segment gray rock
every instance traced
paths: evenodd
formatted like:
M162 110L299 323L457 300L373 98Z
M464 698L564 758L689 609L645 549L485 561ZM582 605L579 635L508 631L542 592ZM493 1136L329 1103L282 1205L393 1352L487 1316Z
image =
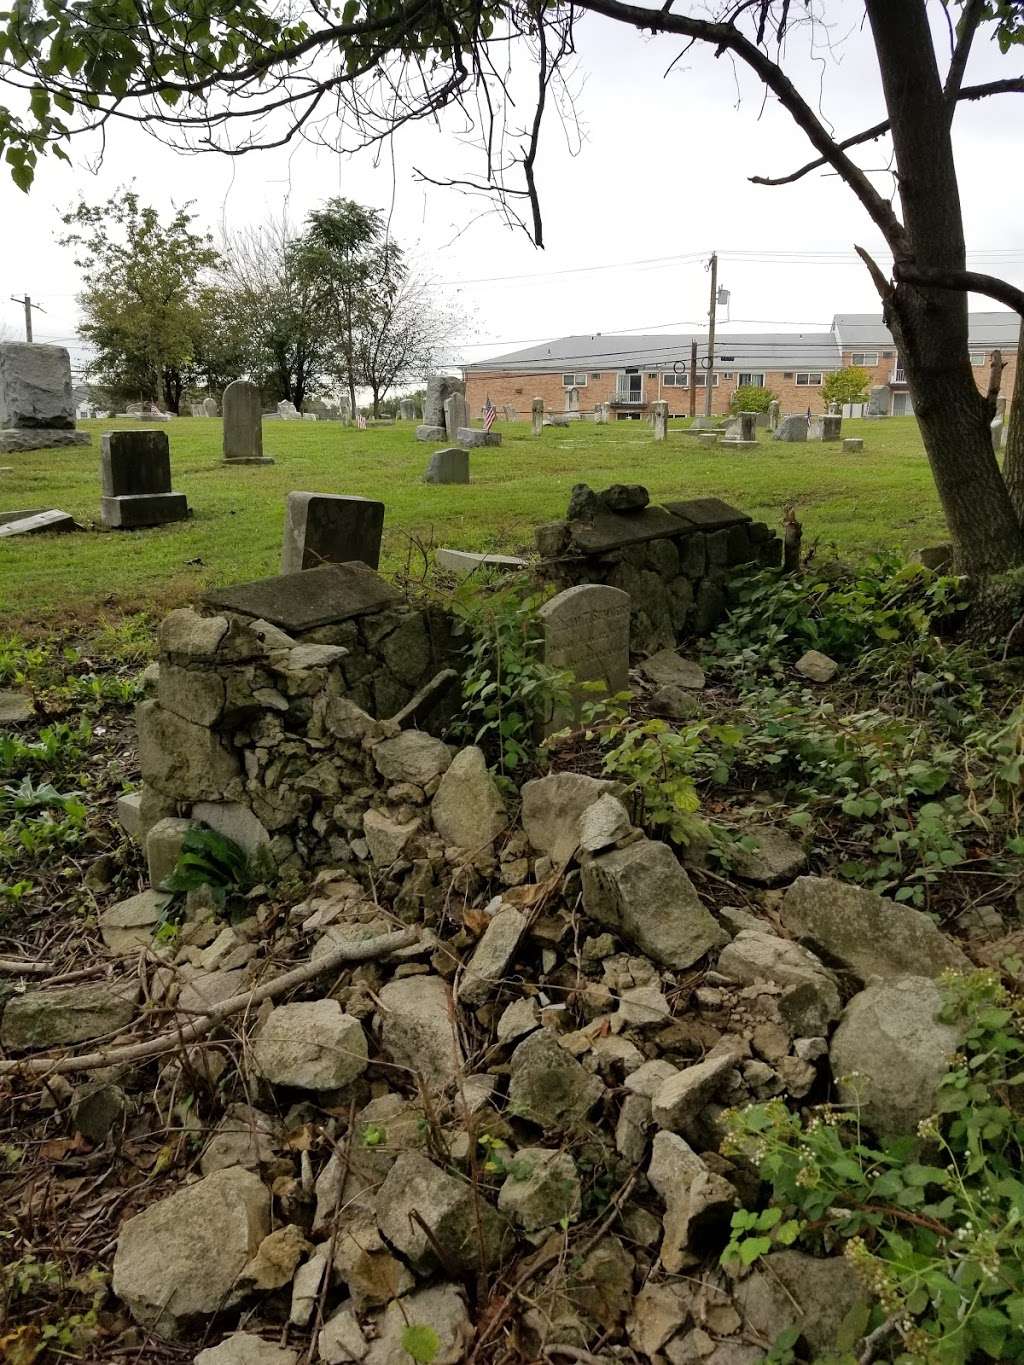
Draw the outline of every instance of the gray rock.
M195 1357L194 1365L297 1365L298 1353L246 1332L239 1332L231 1335L215 1347L204 1349Z
M468 452L457 447L440 449L433 452L422 480L428 484L468 484L470 480L470 473Z
M970 964L959 948L946 937L925 913L904 906L861 888L829 878L800 877L787 889L778 912L786 929L820 956L826 964L846 969L863 982L873 976L938 975L946 969L969 970Z
M711 1171L682 1138L665 1131L655 1134L647 1178L666 1205L660 1259L665 1270L673 1274L698 1263L709 1249L716 1248L727 1240L727 1230L736 1201L736 1190L723 1177Z
M615 1130L615 1141L616 1149L622 1157L632 1165L639 1165L645 1156L647 1144L647 1131L651 1124L651 1101L638 1094L627 1094L623 1100Z
M617 484L609 487L597 495L604 508L610 512L623 513L642 511L650 502L649 492L644 486L637 484Z
M734 845L730 854L732 869L735 875L761 886L775 886L793 879L806 868L807 860L806 852L800 843L785 833L770 826L758 825L748 827L742 831L743 835L756 841L757 849L749 850Z
M494 1208L483 1199L473 1185L441 1170L422 1154L409 1152L400 1154L380 1187L377 1198L377 1221L384 1238L420 1273L426 1274L437 1269L455 1268L469 1275L494 1265L499 1261L507 1235L507 1224ZM430 1230L430 1236L412 1215L414 1210ZM445 1260L439 1265L438 1247Z
M311 1002L299 1002L277 1006L273 1009L252 1045L251 1054L256 1072L270 1083L317 1091L338 1089L349 1084L364 1072L368 1064L368 1049L365 1034L358 1020L342 1011L341 1005L334 999L322 999Z
M598 853L612 846L632 832L632 827L627 810L620 801L609 793L605 793L584 811L578 823L578 844L583 853Z
M32 698L28 695L19 691L8 689L0 689L0 724L5 725L22 723L31 719L34 713L34 704Z
M782 417L773 434L773 439L777 441L790 442L807 442L808 426L806 417L801 414Z
M432 1089L440 1089L457 1078L464 1060L453 1020L448 986L441 977L420 975L393 980L381 989L380 1035L382 1048L389 1062L422 1076L424 1083Z
M410 838L420 829L421 825L419 818L414 818L404 823L394 820L379 810L369 809L363 815L363 831L373 860L379 867L389 866L402 856L403 851Z
M627 1076L624 1083L629 1092L652 1100L664 1083L677 1074L679 1069L662 1057L645 1063Z
M239 761L211 730L181 719L152 701L144 701L137 707L136 718L138 733L138 760L145 782L167 798L188 801L222 798L239 776Z
M85 1083L77 1089L72 1099L71 1111L75 1129L93 1144L103 1143L112 1130L120 1130L129 1108L126 1093L117 1085L101 1081Z
M737 1307L743 1316L747 1333L757 1335L767 1350L786 1329L796 1327L810 1352L816 1357L834 1348L844 1319L858 1306L868 1304L868 1295L852 1263L841 1256L821 1258L790 1250L783 1250L767 1255L747 1278L737 1283L734 1294Z
M349 1362L358 1362L364 1359L369 1347L357 1320L348 1307L342 1305L325 1323L318 1336L317 1345L320 1360L326 1365L345 1365Z
M649 708L655 714L669 719L682 720L694 718L702 714L702 704L695 693L677 685L665 685L657 688L649 700Z
M473 1338L473 1329L460 1288L453 1284L441 1284L428 1287L389 1304L377 1326L377 1335L365 1357L366 1365L408 1365L412 1358L403 1344L407 1327L423 1327L429 1329L437 1339L436 1351L431 1358L431 1365L457 1365L466 1355Z
M616 1017L622 1020L626 1025L639 1028L655 1026L666 1022L671 1016L671 1008L666 998L657 986L638 986L623 991L619 999L619 1006Z
M452 762L451 750L440 740L419 730L406 730L394 738L381 741L373 750L374 763L381 776L391 782L410 782L423 787L445 772Z
M668 845L643 838L623 848L597 856L587 856L582 863L583 906L588 915L636 945L643 952L665 966L681 968L690 966L712 948L723 944L728 938L699 900L695 888Z
M88 983L62 987L30 989L8 999L0 1026L0 1042L4 1047L17 1050L36 1047L58 1047L84 1042L111 1034L127 1026L135 1017L138 992L138 981Z
M720 954L717 969L721 976L749 985L757 981L770 981L784 988L779 1008L796 1034L807 1036L822 1036L841 1011L841 998L835 977L814 955L792 942L760 930L742 929Z
M645 679L657 687L677 687L699 691L705 687L706 681L703 669L694 661L684 658L673 649L663 649L639 664L638 670Z
M528 997L522 997L513 1001L504 1011L498 1021L495 1030L497 1040L501 1043L507 1043L532 1032L541 1025L536 1001Z
M122 1225L114 1257L112 1288L140 1324L162 1336L176 1338L193 1323L231 1306L240 1297L239 1276L270 1230L270 1195L255 1174L235 1168L219 1171L147 1207Z
M257 1172L262 1168L269 1168L276 1160L276 1149L281 1140L280 1125L275 1118L245 1104L234 1104L227 1107L201 1157L200 1166L203 1175L209 1175L216 1171L233 1167L238 1167Z
M171 894L148 890L137 895L116 903L101 913L98 920L100 934L107 948L116 955L127 955L150 945L154 934L172 900Z
M546 1129L570 1128L582 1121L605 1092L602 1082L588 1072L565 1050L551 1033L543 1031L529 1035L515 1048L510 1061L509 1107L517 1115Z
M572 488L565 518L570 521L580 520L591 521L602 509L602 503L599 495L587 484L577 484Z
M483 752L477 746L469 746L459 751L445 771L431 805L431 814L435 828L447 845L477 852L486 851L509 822L506 809L495 782L487 767Z
M192 808L191 817L193 821L204 824L240 846L249 858L254 858L265 849L269 849L270 834L248 806L235 802L198 802Z
M157 890L174 871L180 858L185 837L193 827L191 820L174 817L166 817L155 824L148 833L145 844L150 884Z
M457 992L459 1001L471 1005L479 1005L499 988L509 964L514 957L527 927L527 918L511 905L503 905L494 914L477 944L467 965Z
M341 1208L343 1220L364 1217L375 1209L376 1191L401 1152L421 1150L425 1145L428 1135L423 1106L390 1092L371 1101L355 1115L354 1140L348 1154L337 1148L316 1180L316 1207L313 1229L314 1234L329 1230L336 1210Z
M559 1223L563 1219L573 1221L578 1216L581 1205L580 1183L572 1157L562 1150L528 1147L517 1150L498 1197L498 1208L527 1233Z
M579 821L584 811L606 794L616 795L620 789L615 783L572 772L561 772L527 782L521 790L522 804L521 818L524 831L533 849L560 864L567 862L577 851L579 835Z
M862 1122L883 1137L915 1136L918 1122L935 1112L938 1085L960 1043L961 1034L956 1026L938 1021L942 1000L938 985L927 977L904 977L868 987L849 1002L834 1035L830 1051L831 1068L843 1103L857 1108Z
M659 1087L652 1099L652 1118L660 1128L676 1133L688 1133L695 1129L705 1109L721 1087L727 1073L737 1065L738 1054L723 1042L702 1062L679 1071Z
M794 666L796 671L809 680L822 685L832 681L839 669L838 663L828 656L816 650L809 650L804 653Z

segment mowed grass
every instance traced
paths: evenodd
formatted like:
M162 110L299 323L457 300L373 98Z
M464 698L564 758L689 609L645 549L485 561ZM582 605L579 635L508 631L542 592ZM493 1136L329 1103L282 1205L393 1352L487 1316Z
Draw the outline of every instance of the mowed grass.
M93 447L0 456L0 510L61 507L89 529L79 534L0 539L0 620L4 625L86 620L100 613L183 603L207 586L257 578L278 571L286 493L293 490L362 495L386 503L382 569L423 571L423 551L438 545L513 552L531 546L534 526L563 515L572 485L583 481L599 489L615 482L642 482L656 499L716 495L777 526L785 503L796 503L807 543L816 539L858 556L883 548L904 552L944 539L943 522L915 420L911 417L876 421L845 421L844 434L864 437L864 453L845 455L838 444L782 444L761 437L757 451L741 454L704 448L673 423L668 441L657 445L646 422L548 428L535 440L526 424L500 426L502 447L472 451L470 485L428 486L420 480L434 446L416 442L412 423L361 431L334 423L264 423L265 452L278 462L272 467L226 467L221 464L220 419L180 419L168 424L174 489L186 493L194 516L187 522L132 533L99 530L99 433L132 423L81 422L93 438Z

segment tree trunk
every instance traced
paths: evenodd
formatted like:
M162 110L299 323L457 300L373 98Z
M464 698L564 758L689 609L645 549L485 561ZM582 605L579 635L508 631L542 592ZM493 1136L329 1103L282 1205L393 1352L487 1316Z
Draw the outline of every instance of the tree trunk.
M1024 526L1024 322L1019 333L1014 388L1006 419L1007 427L1004 438L1005 451L1003 474L1014 509L1020 521Z
M375 419L380 417L379 405L380 403L380 395L379 386L372 386L372 414Z
M884 315L901 353L922 435L952 539L957 568L980 576L1005 569L1024 560L1024 545L1019 522L993 452L989 427L991 405L977 389L968 357L967 294L899 283L884 300ZM924 0L866 0L891 127L905 231L891 241L897 278L900 264L940 271L964 271L966 258L961 208L948 117Z

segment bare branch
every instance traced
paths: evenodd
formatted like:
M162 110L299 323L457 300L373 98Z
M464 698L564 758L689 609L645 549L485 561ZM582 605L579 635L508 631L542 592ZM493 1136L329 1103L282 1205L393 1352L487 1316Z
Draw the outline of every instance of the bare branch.
M954 49L943 92L945 98L953 103L948 113L951 120L956 98L962 82L973 41L986 7L986 0L966 0L958 27L956 45Z
M943 270L921 267L905 262L895 262L892 277L898 282L939 289L977 293L996 300L1024 317L1024 291L994 276L966 270Z

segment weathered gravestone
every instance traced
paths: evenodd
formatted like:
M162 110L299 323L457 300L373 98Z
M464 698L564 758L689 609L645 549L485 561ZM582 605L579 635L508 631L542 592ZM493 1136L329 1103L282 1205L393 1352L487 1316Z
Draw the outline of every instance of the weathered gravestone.
M460 445L470 448L485 447L499 447L502 443L502 433L464 426L457 429L455 436Z
M297 421L301 420L302 414L298 412L294 404L289 400L281 400L277 406L277 412L279 417L283 420L288 420Z
M202 403L203 414L207 417L214 418L218 416L218 404L216 399L209 395Z
M444 424L448 439L455 439L459 428L469 427L469 411L464 395L460 392L454 392L446 399L443 405Z
M773 440L785 442L806 442L808 434L808 423L806 417L800 414L783 417L780 421L773 435Z
M844 453L861 453L864 447L864 443L862 438L842 438L842 449Z
M544 423L544 403L542 398L538 397L532 400L531 409L532 435L536 437L540 436L542 432Z
M101 518L103 525L110 529L131 529L159 525L188 518L189 512L186 495L172 491L168 435L162 431L140 429L103 433L101 445Z
M205 401L203 402L190 402L190 413L193 418L201 418L207 416L205 408Z
M826 441L836 441L841 439L841 430L842 416L837 414L829 413L822 416L821 421L821 440Z
M70 515L57 508L43 511L18 515L12 519L0 522L0 538L6 538L55 532L68 532L78 529L77 525Z
M1001 450L1005 439L1005 425L1002 416L998 415L992 421L990 425L992 443L994 452L998 454Z
M729 426L727 434L722 444L732 446L740 446L746 448L757 446L756 425L757 413L748 411L741 411Z
M653 437L655 441L663 441L667 438L668 405L667 401L659 400L652 404Z
M275 460L263 456L262 431L262 411L260 391L256 383L239 378L225 388L223 399L223 454L225 463L236 464L273 465Z
M410 398L400 399L399 406L399 416L401 420L416 420L417 414L415 400Z
M889 415L889 409L891 394L890 388L884 384L870 388L867 407L865 415L871 417L884 417Z
M424 482L430 484L466 484L470 483L469 458L467 450L452 447L439 450L433 453L424 476Z
M576 413L579 411L580 401L579 389L574 386L566 390L565 397L565 411L571 413Z
M263 619L288 632L300 632L379 611L402 600L400 592L362 563L334 563L301 572L296 572L213 590L204 595L204 602L217 609Z
M452 376L435 374L428 378L423 408L423 424L427 426L444 427L444 403L453 393L466 393L463 381Z
M287 496L281 573L288 575L327 564L346 564L357 560L375 570L379 564L381 539L385 509L383 503L361 497L300 492L290 492Z
M721 444L718 432L698 432L698 444L706 448L716 447Z
M520 557L494 553L483 553L463 551L448 548L438 548L435 552L435 558L438 566L461 578L482 570L517 572L528 567L528 561Z
M599 584L583 584L563 590L541 607L538 614L542 624L544 644L544 663L550 667L571 672L576 682L602 682L609 696L628 689L630 595L621 589ZM594 695L582 691L571 713L553 714L545 729L549 732L571 722L583 701Z
M607 403L597 404L594 410L594 422L597 424L608 424L609 418L609 406Z
M90 441L88 434L76 432L69 354L64 347L27 343L2 343L0 347L0 452L26 451L57 446L88 445Z

